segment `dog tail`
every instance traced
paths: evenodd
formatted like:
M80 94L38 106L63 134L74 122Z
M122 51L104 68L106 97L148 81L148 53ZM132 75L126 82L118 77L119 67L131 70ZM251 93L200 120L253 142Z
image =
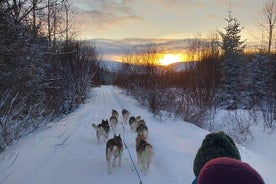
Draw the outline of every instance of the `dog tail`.
M146 149L147 153L153 157L154 153L154 151L152 145L148 144L147 143Z
M94 130L98 130L98 126L96 124L92 123L92 127L96 129Z
M106 160L109 161L110 160L109 153L110 155L110 151L109 148L106 148Z

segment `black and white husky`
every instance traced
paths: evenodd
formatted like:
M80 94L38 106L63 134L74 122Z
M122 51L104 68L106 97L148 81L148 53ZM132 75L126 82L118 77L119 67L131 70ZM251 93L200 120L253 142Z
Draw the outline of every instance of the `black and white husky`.
M146 123L142 123L137 127L136 131L138 135L141 135L144 136L147 140L148 136L148 127L144 124ZM140 123L142 121L141 119Z
M110 128L108 122L108 120L102 120L102 122L101 123L97 125L93 123L92 122L92 127L96 130L96 134L98 142L99 144L102 136L105 140L106 142L109 138L109 136Z
M137 135L136 140L136 152L137 156L138 164L140 167L141 171L148 171L150 165L152 161L154 155L154 151L152 145L148 143L143 135Z
M111 174L111 160L113 156L112 166L115 167L115 163L116 159L119 159L118 164L120 167L121 165L121 161L123 149L123 145L122 140L120 136L120 133L117 137L115 133L114 136L114 137L107 142L106 147L106 158L108 165L108 173Z
M123 124L127 124L127 122L129 118L130 114L128 110L124 109L122 111L122 122Z

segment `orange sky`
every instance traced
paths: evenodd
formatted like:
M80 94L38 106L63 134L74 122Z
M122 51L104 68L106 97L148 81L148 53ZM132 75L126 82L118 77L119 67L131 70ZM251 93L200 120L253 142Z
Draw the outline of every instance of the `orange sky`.
M238 19L244 28L242 32L242 39L247 39L247 43L255 42L260 44L262 35L262 31L256 20L258 19L263 6L264 0L72 0L79 13L80 24L81 34L78 36L82 39L106 39L104 44L101 43L99 47L105 58L116 56L118 59L118 49L121 53L132 45L151 43L164 43L166 47L179 47L177 48L168 48L168 50L183 50L184 44L181 49L175 40L180 40L194 38L196 34L200 33L203 38L208 36L212 32L222 31L226 23L224 19L228 16L228 12L231 4L232 15ZM127 41L125 38L136 38ZM171 38L173 43L168 43Z

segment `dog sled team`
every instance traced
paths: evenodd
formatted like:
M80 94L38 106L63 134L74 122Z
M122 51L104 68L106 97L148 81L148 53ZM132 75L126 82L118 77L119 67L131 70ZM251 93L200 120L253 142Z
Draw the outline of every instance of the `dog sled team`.
M108 167L108 173L111 174L111 166L115 168L115 162L118 162L118 166L121 166L122 155L123 151L123 141L120 134L117 136L115 132L113 138L109 138L110 130L115 131L119 123L119 114L114 108L111 112L111 116L108 122L108 119L103 119L101 123L97 125L94 123L92 123L92 127L96 130L96 137L99 144L103 139L106 143L106 159ZM139 116L133 117L135 116L130 116L130 112L124 108L122 111L122 119L121 123L125 126L128 122L129 127L132 132L137 134L135 141L136 149L137 162L141 171L147 171L152 161L154 153L152 145L148 141L148 128L144 120Z

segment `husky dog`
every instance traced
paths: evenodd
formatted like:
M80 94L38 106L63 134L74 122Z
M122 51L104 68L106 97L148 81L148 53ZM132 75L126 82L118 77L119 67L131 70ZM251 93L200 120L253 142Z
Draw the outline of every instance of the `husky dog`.
M114 109L112 109L111 117L116 117L118 120L119 114L119 113Z
M145 125L146 127L146 124L144 120L140 119L137 124L137 128L138 127L141 125Z
M141 140L145 140L146 141L145 137L142 135L137 135L136 140L135 138L136 144L136 146L139 145L139 144Z
M141 120L141 116L137 116L136 118L135 116L135 121L138 122Z
M136 128L137 135L141 135L145 137L147 140L148 136L148 127L143 123L141 123L137 128L137 130Z
M144 136L140 135L139 134L136 138L136 151L138 163L140 167L141 171L148 171L150 165L152 161L154 154L153 147L145 140Z
M130 115L129 111L128 111L125 109L123 109L122 112L122 118L123 118L122 122L123 124L127 124L127 121Z
M121 160L123 149L123 145L122 140L120 136L120 133L117 137L115 133L114 136L114 137L107 142L106 147L106 158L108 165L108 173L111 174L111 160L113 156L112 166L115 167L115 160L118 159L119 159L119 166L121 166Z
M92 127L96 130L96 134L98 142L99 144L100 142L101 137L104 137L106 141L108 140L109 136L110 128L108 122L108 120L102 120L102 122L101 123L97 125L93 123L92 122Z
M135 117L133 116L132 115L129 119L129 125L132 132L135 132L137 128L136 125L137 127L137 122Z
M129 122L130 130L131 128L132 132L136 132L137 127L139 126L139 122L141 121L141 116L133 117L133 116L129 118Z
M118 123L118 119L116 117L112 116L110 118L110 125L113 131L114 130L115 130Z

